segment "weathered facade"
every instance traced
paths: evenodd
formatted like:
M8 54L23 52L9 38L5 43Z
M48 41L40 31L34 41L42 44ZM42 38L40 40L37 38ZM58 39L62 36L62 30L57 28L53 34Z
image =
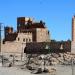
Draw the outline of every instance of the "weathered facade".
M20 40L21 37L20 34L22 34L22 37L25 38L25 41L27 38L31 40L30 42L43 42L43 41L47 41L48 42L49 41L50 42L50 35L49 35L49 32L45 26L45 23L41 21L40 22L33 22L33 20L31 18L19 17L17 18L17 32L13 32L13 28L12 27L5 27L4 31L5 30L5 34L4 35L5 35L5 38L4 39L5 41L15 41L16 40L16 38L19 38ZM27 35L25 36L25 35ZM20 37L19 37L20 36ZM27 37L28 36L28 37ZM25 38L26 37L26 38Z
M27 43L34 42L50 42L50 36L49 32L45 26L45 23L42 21L38 22L34 22L33 19L24 17L18 17L17 20L17 30L18 31L14 32L12 27L8 27L8 26L4 28L4 37L5 35L3 42L1 50L4 52L22 52L20 51L25 52L23 51L26 46Z

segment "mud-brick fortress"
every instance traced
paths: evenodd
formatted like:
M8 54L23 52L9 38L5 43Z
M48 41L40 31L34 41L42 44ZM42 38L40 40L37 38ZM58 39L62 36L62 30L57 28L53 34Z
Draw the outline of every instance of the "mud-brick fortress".
M70 40L64 41L58 41L51 39L50 38L51 34L50 36L50 33L46 27L46 25L42 20L38 22L34 21L32 18L20 17L17 18L17 28L15 32L13 28L13 27L8 26L4 27L4 38L1 44L1 53L8 53L12 54L12 53L16 54L20 54L22 55L26 53L43 53L43 52L47 53L52 52L56 53L67 52L72 52L70 51L74 52L75 50L75 15L72 20L72 31L73 29L72 34L72 43Z
M50 42L50 35L48 30L45 26L45 23L41 20L40 22L36 22L31 18L22 17L18 17L17 20L17 30L18 31L14 32L12 27L6 26L4 29L4 38L2 43L1 44L1 52L6 53L24 53L24 49L26 45L26 43L35 42Z

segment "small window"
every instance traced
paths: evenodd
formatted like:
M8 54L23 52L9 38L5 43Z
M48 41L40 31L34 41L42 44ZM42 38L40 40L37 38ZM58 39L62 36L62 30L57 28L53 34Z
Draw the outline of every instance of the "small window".
M48 30L48 34L49 36L49 32Z
M18 42L20 39L21 38L18 38Z
M28 39L26 39L26 42L28 42Z
M29 39L29 42L31 42L31 39Z
M23 42L25 42L25 38L24 37Z

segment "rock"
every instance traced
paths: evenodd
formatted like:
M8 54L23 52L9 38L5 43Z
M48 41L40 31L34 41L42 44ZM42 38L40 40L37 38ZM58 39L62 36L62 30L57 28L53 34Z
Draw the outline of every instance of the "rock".
M1 68L2 64L0 61L0 66Z
M27 69L32 70L32 67L30 66L26 66Z
M47 68L44 68L43 72L48 73L49 72Z
M12 65L12 63L9 63L8 67L11 67Z
M12 65L12 63L8 62L9 63L4 63L3 66L6 67L11 67Z
M50 68L52 69L48 69L49 73L57 72L56 71L56 69L54 68Z
M41 68L37 68L37 69L32 71L31 73L36 74L42 73L42 69Z

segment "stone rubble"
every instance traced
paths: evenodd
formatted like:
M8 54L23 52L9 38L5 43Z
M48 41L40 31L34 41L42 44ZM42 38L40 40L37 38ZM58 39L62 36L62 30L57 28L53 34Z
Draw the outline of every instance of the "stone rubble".
M16 57L18 56L14 57L14 58L13 60L13 56L6 57L1 55L0 56L0 63L1 63L2 63L2 65L3 66L9 66L7 67L15 66L19 66L22 68L20 69L28 68L26 69L31 70L31 73L35 73L48 72L51 73L52 72L56 72L56 69L54 68L48 68L52 66L50 65L60 65L58 64L65 65L71 65L73 60L73 64L75 64L75 55L70 53L61 53L55 54L57 53L53 53L49 54L45 54L41 55L43 54L39 55L35 54L36 55L29 55L31 54L27 55L26 60L22 60L21 62L21 60L17 60ZM39 72L39 69L41 69L41 71ZM0 65L1 67L1 64L0 64ZM3 63L2 62L3 61Z

